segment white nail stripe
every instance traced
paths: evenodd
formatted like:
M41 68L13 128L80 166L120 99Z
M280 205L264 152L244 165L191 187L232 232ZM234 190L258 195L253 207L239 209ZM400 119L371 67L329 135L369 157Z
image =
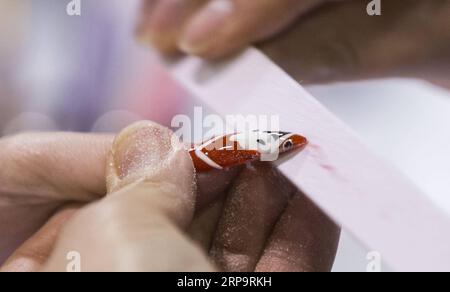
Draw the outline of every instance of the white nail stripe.
M200 148L197 148L195 151L196 156L204 162L213 168L219 169L220 170L224 168L215 162L210 158L202 151L203 147Z
M222 139L226 136L220 136L215 138L214 138L206 142L198 147L198 148L202 149L205 148L210 145L216 142L217 140Z

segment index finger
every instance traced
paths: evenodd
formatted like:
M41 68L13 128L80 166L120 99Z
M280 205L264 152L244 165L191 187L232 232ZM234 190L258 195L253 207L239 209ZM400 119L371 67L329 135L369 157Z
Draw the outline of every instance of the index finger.
M54 211L67 202L89 202L103 196L106 192L105 166L107 154L112 143L112 137L108 136L66 133L24 134L0 139L0 264L18 246L44 224Z
M24 134L0 139L0 178L2 182L0 189L0 198L4 205L10 202L28 202L41 203L59 201L68 201L87 202L100 197L106 193L105 167L107 153L109 152L114 137L105 135L66 133L45 133L41 134Z

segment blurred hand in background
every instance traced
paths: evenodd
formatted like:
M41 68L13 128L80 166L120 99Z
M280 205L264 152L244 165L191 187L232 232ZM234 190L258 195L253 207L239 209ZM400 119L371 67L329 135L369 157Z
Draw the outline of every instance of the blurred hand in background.
M65 271L68 265L70 252L79 252L82 271L209 271L217 269L229 271L328 271L332 267L339 237L339 228L273 168L266 164L255 164L253 168L236 169L225 172L212 172L196 177L189 154L168 129L150 122L142 122L125 129L112 143L112 137L86 134L25 134L0 140L0 182L0 249L2 260L12 254L3 266L1 271Z
M350 79L392 76L419 77L427 79L438 79L448 73L450 61L450 2L413 0L403 1L381 1L382 16L368 16L367 7L370 1L352 0L339 1L333 0L260 0L256 1L238 0L144 0L138 27L138 35L143 42L150 42L163 51L171 53L178 51L214 59L220 58L236 52L250 44L257 44L276 62L300 81L309 82L321 82Z

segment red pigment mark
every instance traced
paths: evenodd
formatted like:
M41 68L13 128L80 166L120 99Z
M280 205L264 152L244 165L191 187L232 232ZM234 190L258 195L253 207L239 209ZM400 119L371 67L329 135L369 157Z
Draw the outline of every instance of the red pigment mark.
M324 164L325 156L323 152L321 147L317 145L313 144L311 144L307 147L311 149L311 151L310 153L313 158L321 164Z
M312 154L313 159L315 159L320 167L325 170L329 172L335 177L342 179L339 174L338 170L333 166L328 163L327 162L327 158L322 149L322 147L316 144L310 144L309 146L312 150L311 154Z
M313 144L309 144L308 147L313 149L321 151L321 147L319 145Z
M325 164L320 164L321 167L326 170L330 172L335 172L336 170L333 166Z

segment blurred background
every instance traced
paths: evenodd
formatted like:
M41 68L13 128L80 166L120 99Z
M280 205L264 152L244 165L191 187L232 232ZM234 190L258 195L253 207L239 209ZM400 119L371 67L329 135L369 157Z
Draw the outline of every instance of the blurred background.
M133 39L133 25L137 1L86 0L82 2L82 15L74 17L67 16L66 7L70 1L52 0L20 1L0 0L0 81L1 103L0 132L4 135L27 129L31 130L48 129L83 131L115 131L132 121L147 117L159 122L164 122L181 108L188 99L173 85L148 49L137 47Z
M173 116L192 105L186 93L174 84L149 49L139 47L133 40L133 26L138 0L83 0L82 16L71 17L66 14L66 6L70 0L0 0L0 136L31 130L55 130L93 132L115 132L134 121L142 119L151 119L167 125ZM307 89L330 109L352 127L375 152L389 160L414 181L440 206L450 213L450 153L450 92L441 87L419 80L390 79L316 86L311 86ZM334 271L366 271L367 262L367 250L344 231Z

